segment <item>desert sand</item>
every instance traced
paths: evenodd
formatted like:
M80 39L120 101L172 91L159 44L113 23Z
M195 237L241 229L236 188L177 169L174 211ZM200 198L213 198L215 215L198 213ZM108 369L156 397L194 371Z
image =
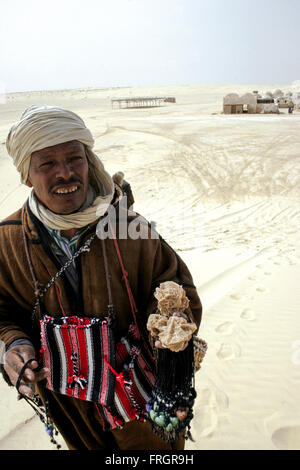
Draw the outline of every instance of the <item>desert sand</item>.
M300 410L299 406L300 382L300 244L298 232L300 219L300 113L272 115L225 115L221 113L223 96L231 92L241 94L255 90L263 91L290 88L275 85L264 87L252 84L245 86L198 86L72 90L10 94L0 106L0 220L19 208L30 191L20 184L19 177L6 152L5 141L9 127L30 104L39 103L60 105L76 112L83 118L95 137L95 150L111 174L121 169L132 186L136 203L135 210L156 223L157 230L174 247L189 266L203 304L203 318L198 335L208 342L208 351L201 369L196 376L197 397L192 432L195 442L187 441L186 450L253 450L300 449ZM16 400L16 392L5 384L0 378L0 449L53 449L41 424L27 404ZM144 109L112 109L110 99L129 96L174 96L177 103L168 103L161 107Z

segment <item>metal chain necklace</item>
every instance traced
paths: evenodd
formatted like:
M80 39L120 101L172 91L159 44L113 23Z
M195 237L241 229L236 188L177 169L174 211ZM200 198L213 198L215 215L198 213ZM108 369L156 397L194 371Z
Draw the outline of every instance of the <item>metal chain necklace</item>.
M48 290L55 282L61 275L73 262L82 252L89 252L90 250L90 246L92 242L95 238L96 237L96 233L95 233L81 246L72 256L59 270L50 280L45 287L42 288L40 285L36 292L36 301L33 309L32 316L32 322L34 322L36 312L39 305L41 299Z

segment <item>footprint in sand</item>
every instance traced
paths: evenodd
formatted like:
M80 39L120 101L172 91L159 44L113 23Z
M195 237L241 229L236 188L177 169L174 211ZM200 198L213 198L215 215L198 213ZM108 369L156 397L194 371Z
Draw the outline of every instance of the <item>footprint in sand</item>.
M267 291L267 289L263 287L260 287L256 288L257 293L258 292L261 292L262 293Z
M232 335L235 329L235 324L230 321L226 321L225 323L221 323L221 325L217 326L215 330L216 332L221 334L222 335Z
M225 322L216 327L215 330L218 333L225 335L230 335L234 333L235 327L234 323L230 322Z
M244 295L237 293L233 294L231 294L230 297L235 300L242 300L246 297Z
M271 272L266 272L268 271L264 272L264 274L268 276L272 274Z
M254 276L249 276L248 279L252 281L256 281L258 279Z
M282 427L273 432L272 437L272 441L276 448L280 450L300 450L300 426L285 426L287 427Z
M221 360L231 360L236 358L240 356L241 352L240 348L237 344L223 343L222 343L218 351L217 352L217 357Z
M201 407L195 406L195 417L192 423L191 429L192 435L195 434L199 435L199 437L211 437L218 425L218 415L216 409L212 408L209 406L203 406ZM193 434L193 429L195 431Z
M255 313L252 309L248 308L244 309L240 316L243 319L251 321L255 319L256 317Z
M257 264L256 267L259 269L263 269L264 267L265 266L261 264Z
M204 437L212 436L214 432L218 425L218 419L219 411L229 408L229 400L227 395L222 391L216 388L215 387L215 391L208 388L197 391L197 400L194 407L195 417L192 423L192 435L194 428L199 436Z

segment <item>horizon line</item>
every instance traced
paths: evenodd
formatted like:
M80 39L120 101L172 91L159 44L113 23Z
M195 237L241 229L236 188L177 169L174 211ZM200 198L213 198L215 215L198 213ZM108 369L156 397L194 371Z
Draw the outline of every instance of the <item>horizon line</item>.
M266 83L240 83L236 82L226 83L196 84L158 85L138 85L116 86L109 86L105 87L91 86L84 87L64 88L42 89L31 89L19 91L0 92L0 96L3 95L10 95L30 93L44 93L55 92L78 91L100 91L131 88L149 88L178 87L208 87L237 86L249 86L274 87L276 86L293 87L293 83L299 80L295 80L291 83L272 83L274 84Z

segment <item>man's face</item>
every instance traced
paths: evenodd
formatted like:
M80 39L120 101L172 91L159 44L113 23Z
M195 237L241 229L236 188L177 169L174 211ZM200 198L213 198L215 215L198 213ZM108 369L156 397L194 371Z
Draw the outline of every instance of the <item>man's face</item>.
M69 214L78 210L84 203L87 197L88 185L88 162L86 157L84 145L76 140L52 146L33 152L31 156L31 160L27 182L27 185L34 188L35 194L40 201L49 209L53 212L59 214Z

